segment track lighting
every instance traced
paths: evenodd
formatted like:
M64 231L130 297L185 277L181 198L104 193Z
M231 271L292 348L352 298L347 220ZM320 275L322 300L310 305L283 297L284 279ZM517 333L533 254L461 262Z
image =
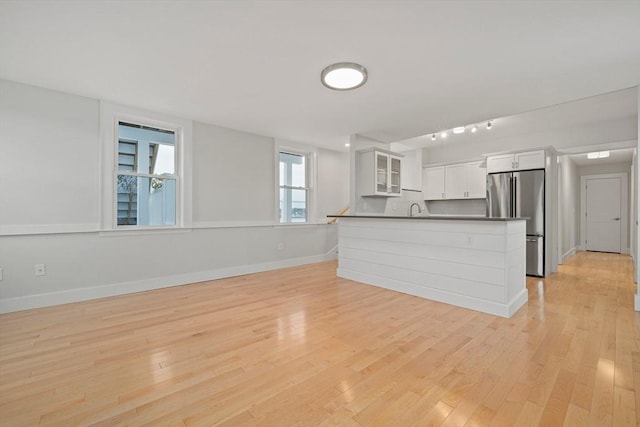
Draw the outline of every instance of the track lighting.
M437 138L438 133L442 139L447 138L449 131L457 135L465 133L468 129L472 133L477 133L479 129L482 124L476 123L472 124L463 126L459 126L449 129L439 131L431 134L431 140L435 141ZM486 122L486 129L488 130L492 129L493 123L492 119Z

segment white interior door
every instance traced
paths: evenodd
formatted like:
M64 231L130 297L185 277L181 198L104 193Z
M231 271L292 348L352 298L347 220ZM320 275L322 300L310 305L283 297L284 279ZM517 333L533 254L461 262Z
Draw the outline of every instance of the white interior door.
M592 178L587 180L585 196L586 196L586 219L586 249L592 251L612 252L621 253L621 177L611 177L609 178Z

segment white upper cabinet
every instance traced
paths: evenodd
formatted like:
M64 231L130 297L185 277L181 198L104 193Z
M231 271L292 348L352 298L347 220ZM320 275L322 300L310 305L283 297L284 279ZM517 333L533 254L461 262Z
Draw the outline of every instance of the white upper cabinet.
M534 169L541 169L545 167L545 150L538 150L536 151L526 152L493 156L489 156L487 159L487 173L504 172Z
M514 170L515 160L513 154L508 154L506 155L491 156L487 158L487 173L499 172L510 171Z
M486 198L486 178L487 171L485 162L481 161L477 162L466 163L467 185L467 198Z
M545 168L545 150L538 150L538 151L518 153L515 154L515 160L516 168L519 170L538 169Z
M465 198L467 191L467 179L466 164L461 164L457 165L451 165L445 166L445 194L446 198L451 199Z
M425 200L436 200L445 198L445 169L442 165L438 167L430 167L424 169L424 177L423 188Z
M382 150L371 149L360 152L358 166L359 170L358 177L358 184L360 188L360 194L363 196L392 196L397 197L401 195L401 169L402 163L400 155Z
M467 163L433 167L428 167L424 169L424 200L462 199L471 198L486 198L486 169L483 162L471 162Z

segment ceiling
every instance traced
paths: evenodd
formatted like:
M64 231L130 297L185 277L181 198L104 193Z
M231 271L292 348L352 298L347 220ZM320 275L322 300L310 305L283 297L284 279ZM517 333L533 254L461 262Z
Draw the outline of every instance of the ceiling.
M460 125L500 118L640 85L640 1L315 1L4 1L0 2L0 78L107 100L264 135L338 149L356 133L385 142L399 141ZM359 62L369 70L369 81L355 91L330 91L318 79L324 66L343 61ZM626 117L633 113L628 105L613 109Z
M539 133L562 129L584 127L599 123L612 122L627 119L636 119L638 110L638 89L634 87L532 110L525 112L501 117L491 120L492 128L487 130L487 121L476 123L478 131L472 134L468 125L464 134L455 135L451 132L451 128L447 129L447 137L443 139L440 132L435 131L436 139L432 139L432 134L423 135L398 142L393 146L402 151L422 147L433 147L445 144L476 144L498 139L504 139L525 134Z

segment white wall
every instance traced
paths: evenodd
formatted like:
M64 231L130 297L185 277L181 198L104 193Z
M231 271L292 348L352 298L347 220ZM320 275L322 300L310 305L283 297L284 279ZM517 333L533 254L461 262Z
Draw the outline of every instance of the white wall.
M195 122L193 128L193 172L193 218L194 224L206 225L227 222L241 223L246 222L273 222L275 213L274 198L275 174L273 161L274 151L273 139L266 137L233 130L202 123Z
M16 232L37 227L50 230L79 229L96 229L99 222L99 199L96 194L99 180L99 101L1 80L0 82L0 233Z
M635 199L635 231L634 235L635 239L634 243L635 251L635 280L637 284L635 299L635 310L640 312L640 228L639 224L640 216L640 170L638 163L640 156L640 137L636 132L636 149L634 159L634 168L633 170L634 182L632 186ZM640 129L640 85L637 89L638 98L637 105L636 130Z
M559 190L560 228L560 253L562 261L566 260L569 256L573 255L580 245L580 178L575 163L567 156L560 156L560 186Z
M401 178L401 184L403 189L418 191L422 192L422 150L418 149L409 150L407 151L397 150L392 146L395 144L391 144L392 151L397 152L403 155L402 161Z
M274 139L200 123L193 124L193 228L169 231L99 232L100 191L99 174L100 164L99 101L0 80L0 245L0 266L3 270L3 279L0 283L0 313L194 282L334 258L337 241L337 226L323 224L275 225ZM347 205L347 189L331 192L325 187L348 181L347 154L318 150L318 211ZM46 263L47 276L35 277L34 264ZM327 183L323 181L330 173L333 179Z
M318 222L326 221L326 215L337 214L348 205L350 188L349 185L349 152L340 152L322 149L318 149L317 170L317 180L318 184L316 206L315 212Z

